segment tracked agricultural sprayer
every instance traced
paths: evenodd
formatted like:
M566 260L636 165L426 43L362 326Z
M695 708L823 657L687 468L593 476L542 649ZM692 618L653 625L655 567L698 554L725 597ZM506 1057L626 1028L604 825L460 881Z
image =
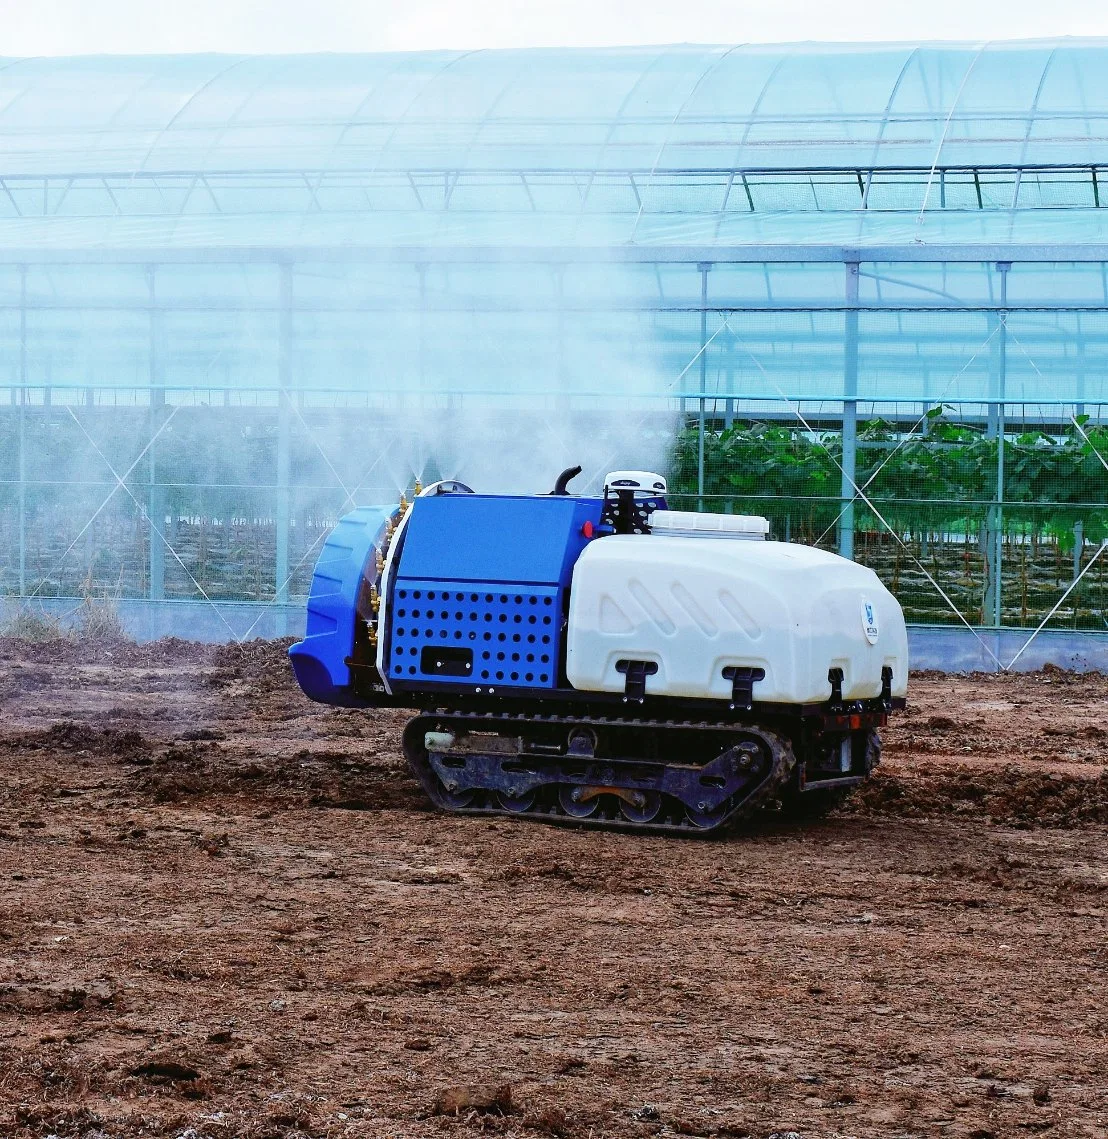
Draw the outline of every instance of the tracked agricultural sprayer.
M907 675L906 631L900 606L869 569L815 548L768 540L763 518L668 510L665 480L649 472L612 472L601 496L577 496L567 490L576 468L564 472L551 494L538 496L482 495L457 482L439 482L396 506L355 510L340 521L321 552L311 587L305 639L289 649L297 680L311 699L351 707L409 707L420 711L404 730L403 751L430 798L442 809L465 814L496 814L673 832L710 831L744 817L771 800L802 814L825 811L865 777L879 759L878 730L891 710L904 706Z

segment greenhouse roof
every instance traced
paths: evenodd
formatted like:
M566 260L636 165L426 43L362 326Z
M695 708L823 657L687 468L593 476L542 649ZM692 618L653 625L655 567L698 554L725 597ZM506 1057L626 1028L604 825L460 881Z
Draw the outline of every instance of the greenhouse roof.
M593 245L1107 241L1102 202L1108 154L1108 39L984 43L702 46L410 53L368 55L96 57L0 59L0 239L9 247L410 244Z

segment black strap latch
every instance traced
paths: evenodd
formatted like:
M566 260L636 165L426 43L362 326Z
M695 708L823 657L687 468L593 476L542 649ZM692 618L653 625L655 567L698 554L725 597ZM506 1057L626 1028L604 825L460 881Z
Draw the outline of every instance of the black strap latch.
M624 702L630 702L643 703L645 695L646 677L658 673L658 664L652 661L634 660L617 660L616 670L620 673L625 675L625 683Z
M833 704L841 704L843 700L843 689L844 673L842 669L837 667L829 669L828 674L828 678L832 689L830 701Z
M736 666L726 666L722 671L723 677L732 681L732 694L730 708L748 711L752 708L753 698L753 683L765 679L765 669L756 667Z
M886 711L891 710L892 704L892 696L891 692L893 675L893 669L889 666L883 666L881 674L882 678L881 699Z

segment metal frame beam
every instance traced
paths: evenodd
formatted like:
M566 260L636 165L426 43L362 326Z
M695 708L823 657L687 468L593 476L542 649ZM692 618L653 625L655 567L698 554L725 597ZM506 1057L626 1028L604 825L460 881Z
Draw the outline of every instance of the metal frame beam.
M282 263L279 267L280 312L278 334L277 380L279 389L276 470L277 489L275 520L275 599L278 604L288 603L289 548L291 509L290 471L291 467L291 445L293 322L293 278L291 265Z
M148 598L153 601L165 599L165 566L166 488L158 479L158 444L152 441L148 454L147 523L149 576L148 581ZM151 265L147 267L147 284L150 303L148 335L149 405L149 430L151 440L155 439L165 417L166 395L163 385L161 350L162 327L155 304L156 298L156 267Z
M855 307L846 315L843 340L843 385L841 493L843 507L839 520L838 543L840 556L853 560L855 523L854 501L856 481L856 461L857 447L859 344L858 313ZM846 263L845 268L845 291L848 302L856 306L858 298L859 268L858 263Z
M211 263L270 264L286 262L468 264L666 264L915 263L981 263L1008 261L1015 263L1108 263L1108 243L1012 243L917 243L852 246L818 243L715 245L518 246L368 245L328 246L198 246L185 249L149 248L76 248L72 249L8 248L0 252L0 265L37 264L206 264Z
M198 298L193 300L150 304L119 301L37 299L32 305L0 301L0 312L91 312L196 314L281 313L281 301L211 300ZM996 314L997 303L912 303L879 301L857 305L819 301L777 301L734 303L714 300L706 309L715 313L819 314L832 314L855 311L866 313L923 314L943 313ZM471 300L452 302L431 299L419 306L428 313L468 314L531 313L538 315L596 315L596 303L518 302L502 298L477 301ZM298 301L294 309L299 313L338 314L392 313L412 310L411 304L337 300L333 302ZM603 312L618 315L645 313L664 315L699 315L702 305L618 302L605 304ZM1108 312L1108 302L1009 304L1005 311L1011 313L1074 314ZM83 333L75 337L84 342Z

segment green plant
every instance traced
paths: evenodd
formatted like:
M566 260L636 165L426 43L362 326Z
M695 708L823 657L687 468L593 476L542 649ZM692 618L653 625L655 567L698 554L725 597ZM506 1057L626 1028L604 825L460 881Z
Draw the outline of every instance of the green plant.
M926 433L901 435L883 419L858 425L855 482L864 495L856 502L856 524L860 529L885 528L864 501L869 498L889 525L902 534L941 530L966 535L986 507L997 502L1000 441L980 428L950 419L947 406L936 406L926 414ZM832 525L840 510L842 441L840 432L817 432L753 421L706 433L703 495L712 499L761 500L772 516L786 503L793 508L808 502L811 521ZM1059 435L1033 429L1003 440L1003 505L1027 532L1052 533L1064 543L1072 543L1074 524L1081 522L1086 539L1097 542L1108 535L1108 473L1101 458L1108 459L1108 427L1091 425L1086 415ZM675 447L671 489L677 495L698 496L698 440L695 426L682 431ZM1049 516L1040 511L1020 512L1019 506L1049 506Z

